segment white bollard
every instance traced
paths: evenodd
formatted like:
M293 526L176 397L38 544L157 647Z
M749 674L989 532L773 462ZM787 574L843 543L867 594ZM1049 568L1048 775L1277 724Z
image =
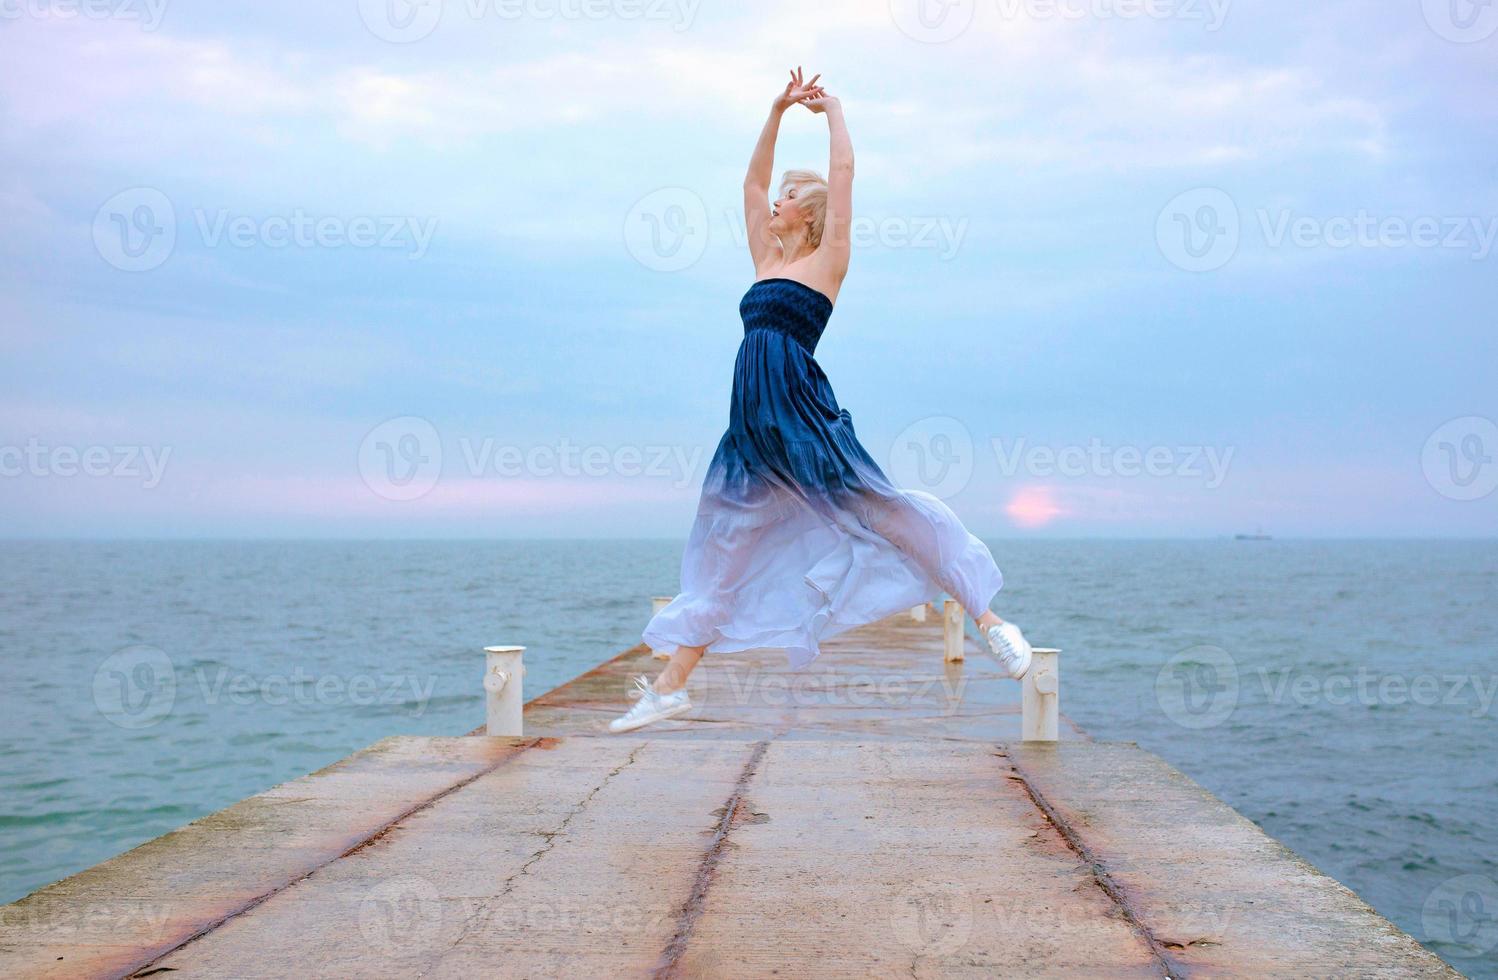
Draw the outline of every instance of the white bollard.
M923 623L927 621L928 604L922 603L911 608L910 613L912 620L919 623Z
M485 648L486 662L484 681L486 708L486 734L490 736L519 736L523 734L523 679L524 673L523 646L493 646Z
M1055 742L1058 738L1059 698L1059 649L1034 648L1032 666L1022 682L1022 740L1027 741Z
M656 615L672 601L674 597L668 596L654 596L652 600L652 616ZM668 649L652 648L652 655L655 660L669 660L674 651Z
M943 614L944 658L946 663L962 662L964 658L965 637L964 626L964 611L960 603L951 598L944 601Z

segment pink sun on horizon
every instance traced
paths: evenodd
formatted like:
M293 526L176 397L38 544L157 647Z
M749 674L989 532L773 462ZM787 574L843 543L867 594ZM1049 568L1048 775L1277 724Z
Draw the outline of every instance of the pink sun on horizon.
M1005 512L1015 525L1022 528L1037 528L1045 526L1064 514L1064 510L1055 500L1051 488L1044 486L1033 486L1020 488L1005 506Z

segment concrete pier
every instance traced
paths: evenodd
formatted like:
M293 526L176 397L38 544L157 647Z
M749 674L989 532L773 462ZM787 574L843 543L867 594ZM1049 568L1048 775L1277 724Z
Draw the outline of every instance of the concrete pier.
M649 650L639 646L526 705L522 737L389 738L322 771L274 788L0 909L0 972L7 976L436 977L1282 976L1449 977L1457 975L1337 882L1325 877L1162 760L1129 744L1093 742L1062 715L1056 743L1020 742L1019 690L970 645L962 661L947 662L940 617L900 616L836 639L809 671L792 675L771 651L715 658L694 679L695 716L624 736L601 735L631 675L659 669Z

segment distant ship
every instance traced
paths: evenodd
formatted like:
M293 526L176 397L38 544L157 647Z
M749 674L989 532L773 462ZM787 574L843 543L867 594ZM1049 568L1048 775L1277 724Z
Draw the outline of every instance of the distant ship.
M1259 526L1253 534L1240 533L1235 536L1235 540L1242 541L1267 541L1272 540L1272 536L1263 532L1263 528Z

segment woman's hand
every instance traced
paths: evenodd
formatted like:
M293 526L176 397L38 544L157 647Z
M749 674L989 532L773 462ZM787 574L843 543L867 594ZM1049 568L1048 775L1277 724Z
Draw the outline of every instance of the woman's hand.
M831 95L819 88L813 96L801 100L801 104L814 113L823 113L834 107L840 108L840 102L837 97Z
M790 80L781 94L777 96L774 102L774 108L778 111L784 111L793 105L824 94L823 90L815 84L821 75L816 75L808 82L803 80L802 70L799 66L796 70L790 72Z

